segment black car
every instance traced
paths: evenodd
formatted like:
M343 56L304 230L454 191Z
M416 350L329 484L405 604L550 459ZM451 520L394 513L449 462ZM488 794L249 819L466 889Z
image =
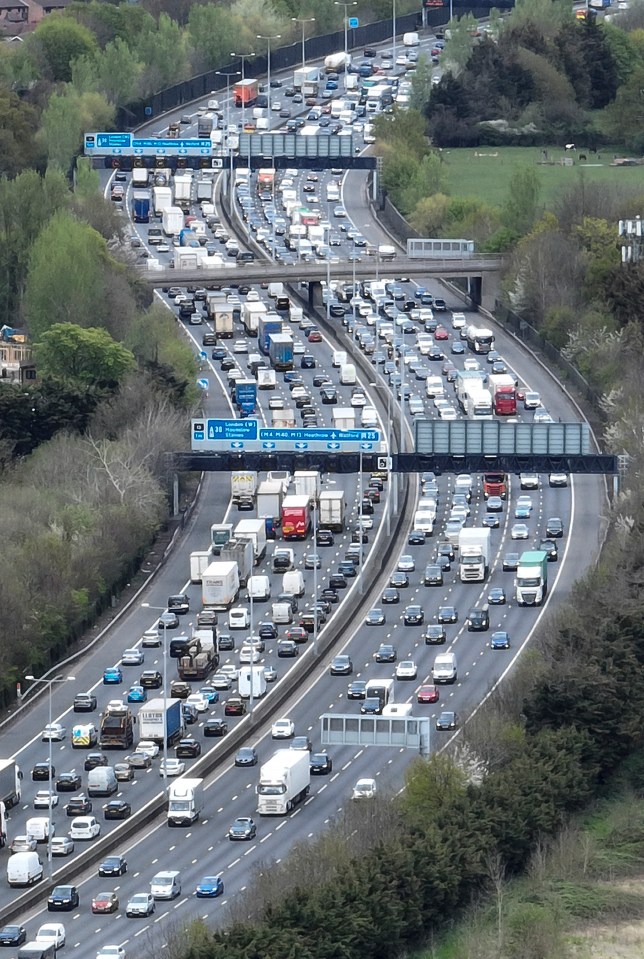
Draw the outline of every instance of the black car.
M57 885L52 891L48 899L47 907L49 911L70 911L79 906L79 894L76 886L72 885Z
M223 633L218 635L218 639L217 641L219 651L227 651L234 650L235 646L234 638L231 634Z
M203 733L205 737L221 737L227 734L228 730L228 724L223 720L217 718L211 717L204 723Z
M172 680L170 687L170 698L186 699L192 692L192 687L190 683L180 680Z
M361 704L360 710L361 714L381 714L383 707L382 700L378 697L366 697Z
M82 778L79 773L71 772L64 772L59 775L56 780L56 792L74 792L81 788L82 782Z
M338 589L343 589L347 587L347 580L344 574L337 572L331 575L329 580L329 584L331 588Z
M389 586L397 589L409 587L409 578L406 572L398 571L394 571L391 576L389 582Z
M387 587L383 590L382 597L382 604L392 604L399 603L400 599L400 595L398 589L391 587Z
M32 781L47 781L54 778L56 773L54 765L50 766L48 761L35 763L32 769Z
M442 711L436 721L436 729L439 731L448 731L455 730L458 725L457 713L450 711Z
M120 799L115 799L108 802L103 808L104 820L123 820L129 817L132 811L130 803Z
M425 536L424 532L418 530L414 530L409 534L408 541L408 545L416 546L420 546L424 545L425 541Z
M0 929L0 946L19 946L26 941L26 930L24 926L20 925L7 925Z
M257 632L258 636L263 640L277 638L278 632L276 625L271 622L263 622L259 624Z
M331 759L326 752L322 752L318 753L312 753L310 757L310 771L311 775L326 775L332 772L333 764Z
M316 546L334 546L334 537L332 531L323 529L318 529L316 536Z
M69 817L75 817L81 815L86 815L92 812L92 801L88 797L83 794L71 798L65 807L66 815Z
M188 738L181 739L175 748L175 756L178 758L197 758L201 753L201 746L199 742L190 737Z
M426 627L425 636L425 645L435 645L444 644L446 641L446 632L442 624L430 624Z
M503 571L516 571L519 564L519 553L515 552L510 552L503 555L502 566Z
M458 619L458 613L454 606L440 606L438 609L438 622L442 624L447 623L456 623Z
M425 586L443 586L443 571L440 565L436 564L429 564L425 569L423 582Z
M361 700L365 698L366 692L366 681L357 680L351 682L348 687L347 694L347 698L355 700L356 699Z
M123 876L127 871L127 861L123 855L111 855L101 862L98 868L98 874L101 877L116 876Z
M353 671L353 664L351 658L345 654L339 654L334 657L331 663L330 670L330 675L350 675Z
M107 756L100 752L91 752L87 754L84 763L84 767L85 771L89 771L100 766L108 766L109 762Z
M391 644L381 644L374 655L375 661L378 663L391 663L397 661L397 651L395 646Z
M468 631L487 631L489 628L489 611L487 604L480 608L475 608L471 609L468 615Z
M311 354L306 353L301 356L300 363L301 368L306 369L312 369L316 367L317 363L316 358Z
M424 612L421 606L416 604L413 604L406 607L403 614L404 625L421 625L424 621Z
M91 712L97 709L97 699L95 695L90 693L79 693L74 696L73 711L76 712Z
M258 755L254 747L241 747L237 752L235 759L235 766L239 767L244 766L253 766L258 764Z
M437 556L446 556L450 561L454 561L455 557L455 553L454 548L450 542L446 541L438 544L437 549Z
M537 549L548 553L548 562L556 562L558 558L558 548L556 542L551 539L542 539L538 545Z
M551 517L547 520L546 527L546 536L549 538L559 538L563 537L564 529L563 521L558 517Z
M320 594L321 599L325 600L329 603L334 604L339 602L339 597L336 589L329 587L325 587Z
M157 670L146 670L141 673L139 682L142 687L150 689L159 689L163 684L163 678L161 673Z

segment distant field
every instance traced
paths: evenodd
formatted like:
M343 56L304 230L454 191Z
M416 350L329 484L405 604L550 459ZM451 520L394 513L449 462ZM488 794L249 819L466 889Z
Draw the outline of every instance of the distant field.
M584 151L567 153L559 146L550 148L528 147L445 149L442 154L449 171L449 187L451 196L475 196L497 206L502 205L506 198L508 184L516 166L532 165L538 172L542 185L541 201L545 207L551 207L553 199L562 188L575 183L582 171L586 183L601 182L622 183L641 187L644 195L644 166L623 168L609 166L615 154L623 155L613 148L601 149L596 155L586 152L587 162L580 162L579 157ZM572 156L575 162L572 167L561 166L559 159ZM547 149L548 161L556 161L551 165L544 163L543 149Z

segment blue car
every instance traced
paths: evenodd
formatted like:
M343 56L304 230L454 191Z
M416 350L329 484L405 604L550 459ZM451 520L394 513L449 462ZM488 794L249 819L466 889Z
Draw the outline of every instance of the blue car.
M338 89L338 82L334 80L328 80L326 83L326 89L329 90L334 91Z
M217 690L210 686L199 688L198 692L206 698L209 704L213 704L219 702L219 694Z
M515 518L520 519L529 519L531 515L531 508L524 506L517 506L515 509Z
M147 701L147 692L145 688L139 685L135 685L130 688L127 697L127 703L142 703Z
M224 894L224 883L221 877L207 876L200 881L196 888L196 896L199 898L214 898Z
M104 685L113 684L121 684L123 681L123 675L120 666L116 666L114 667L109 667L104 671L103 682Z
M510 649L510 637L507 631L498 630L493 633L490 639L490 645L492 649Z

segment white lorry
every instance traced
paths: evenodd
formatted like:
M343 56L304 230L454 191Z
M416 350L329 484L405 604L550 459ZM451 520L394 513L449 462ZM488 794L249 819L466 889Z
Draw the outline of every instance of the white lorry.
M162 224L163 232L168 236L178 236L184 227L184 213L178 206L171 206L164 209L162 215Z
M281 514L281 509L283 497L283 490L282 483L278 481L263 480L259 485L257 491L257 513L260 518L272 518L277 521Z
M483 582L487 575L489 564L490 544L491 532L489 528L464 528L460 530L458 543L459 553L459 577L462 582Z
M231 561L218 561L210 564L202 575L202 603L203 607L226 608L234 603L239 592L239 574L237 562Z
M327 56L324 61L324 69L325 73L338 73L343 72L351 65L351 55L348 53L341 52Z
M346 510L346 505L344 491L340 490L320 492L319 503L319 513L318 528L330 530L334 532L342 532L344 528L344 522Z
M276 388L277 382L276 371L273 369L258 368L256 372L257 386L259 390L272 390Z
M258 803L257 811L259 815L286 815L294 806L308 795L310 787L310 755L308 750L283 749L276 752L270 760L261 766L259 782L257 787Z
M258 475L256 471L248 470L236 470L231 473L231 490L232 502L236 505L245 500L254 499L258 483Z
M177 174L174 178L174 202L176 206L190 205L192 184L192 176L188 174Z
M489 389L474 389L467 392L465 398L465 407L464 411L469 418L476 419L493 419L493 408L492 395Z
M319 471L295 471L293 475L294 487L295 495L308 496L312 502L317 502L320 495L321 480Z
M23 775L14 759L7 759L5 760L0 760L0 802L4 803L6 810L10 809L21 801L21 787Z
M266 693L267 688L264 667L260 665L243 665L239 667L238 680L238 694L243 699L247 699L251 698L251 692L253 699L262 698Z
M203 573L214 559L211 550L205 551L193 551L190 555L190 579L191 583L201 583Z
M254 556L253 545L250 540L242 540L230 539L227 544L220 549L219 557L219 561L229 561L236 562L238 569L239 587L245 587L254 567Z
M166 186L154 186L152 192L154 214L160 218L165 210L172 206L172 191L170 187Z
M281 410L272 410L272 427L276 429L296 428L296 421L294 409L283 409Z
M203 779L182 777L172 782L168 790L168 805L167 818L168 826L189 826L198 820L203 806L203 793L202 789Z
M264 519L246 519L239 522L236 526L234 532L235 539L250 539L253 544L254 558L255 566L259 564L265 555L267 539L266 532L266 524Z
M334 429L341 430L351 430L355 429L355 410L351 407L346 408L336 407L332 411L332 424Z

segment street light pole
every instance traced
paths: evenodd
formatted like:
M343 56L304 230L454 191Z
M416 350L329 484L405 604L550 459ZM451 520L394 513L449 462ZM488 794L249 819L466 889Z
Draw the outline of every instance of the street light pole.
M393 37L392 44L392 53L393 59L394 69L395 71L396 55L396 0L392 0L392 33Z
M232 209L233 187L233 152L229 144L230 110L230 78L233 76L241 76L241 71L235 71L231 73L220 71L216 71L216 75L224 75L226 78L226 129L225 133L226 137L226 147L228 151L229 163L229 182L228 187L229 203Z
M75 676L60 676L49 678L37 678L31 674L24 677L29 681L35 684L48 685L48 725L49 729L48 742L48 822L47 845L48 879L52 881L53 869L51 843L53 822L52 821L53 779L53 775L52 770L53 764L51 728L52 722L52 688L54 683L59 683L75 681Z
M308 23L314 23L316 19L315 17L307 18L299 18L293 17L290 19L294 22L301 24L302 30L301 46L302 52L302 67L304 68L306 65L305 34L305 25Z
M253 52L245 54L231 53L231 57L240 58L242 66L241 73L241 78L242 84L245 79L245 63L247 59L252 59L256 54ZM242 132L244 131L245 119L245 94L242 94Z
M350 0L350 2L345 2L345 0L334 0L334 5L342 6L344 9L344 48L345 62L344 66L345 70L344 77L344 82L345 94L347 90L348 62L348 25L349 21L348 14L348 7L358 6L358 0Z
M317 501L314 500L313 509L313 539L315 555L314 570L314 607L313 640L313 651L314 657L317 657L318 651L317 645L319 608L318 607L318 588L317 551L318 547L317 540Z
M360 445L359 460L359 490L360 512L360 517L362 521L363 510L363 477L362 473L363 467L363 455L362 444ZM359 592L361 596L363 593L363 566L364 554L363 533L362 522L360 524L360 571Z
M281 35L265 36L261 35L257 35L257 40L263 40L267 42L267 83L268 91L267 96L269 121L270 123L271 109L271 41L281 39Z
M167 716L168 706L167 683L167 626L165 620L163 622L163 652L162 656L163 666L163 682L162 691L164 716L163 745L163 779L167 780L168 776L167 772L168 758L168 741ZM143 602L142 606L151 610L165 612L166 607L155 607Z

